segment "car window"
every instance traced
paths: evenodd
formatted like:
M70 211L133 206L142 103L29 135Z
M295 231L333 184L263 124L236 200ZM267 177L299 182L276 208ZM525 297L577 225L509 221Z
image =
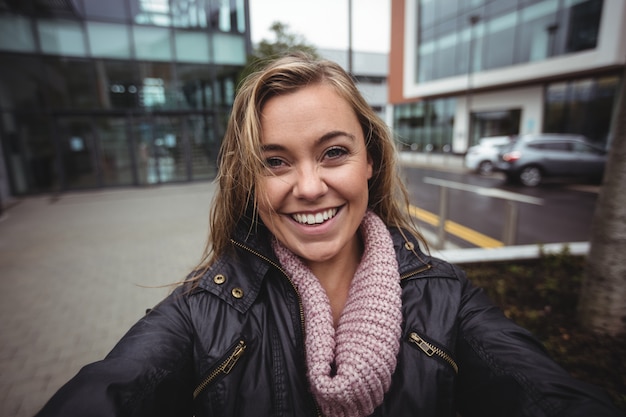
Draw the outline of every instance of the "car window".
M538 142L530 143L527 147L544 150L561 151L570 151L571 149L570 143L566 142L561 142L551 141L549 142Z
M575 152L590 154L594 154L599 155L604 154L604 151L598 148L582 143L574 143L573 146Z

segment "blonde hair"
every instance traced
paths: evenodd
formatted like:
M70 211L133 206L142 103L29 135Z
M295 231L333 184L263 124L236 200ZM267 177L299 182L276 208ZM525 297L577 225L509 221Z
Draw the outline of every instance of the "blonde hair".
M210 213L210 230L206 250L197 271L205 270L232 245L230 241L238 224L247 217L252 227L259 222L255 208L259 197L255 193L256 180L261 175L266 175L261 155L261 113L266 102L275 96L296 91L312 84L323 83L333 88L337 94L346 100L354 111L363 130L368 154L373 162L373 175L369 182L369 195L368 208L377 214L387 226L406 229L425 245L426 243L410 217L408 195L397 170L395 145L388 127L374 111L359 92L351 76L336 63L326 60L314 58L303 53L291 53L268 63L263 69L249 75L242 84L236 96L219 156L219 167L216 180L218 185Z

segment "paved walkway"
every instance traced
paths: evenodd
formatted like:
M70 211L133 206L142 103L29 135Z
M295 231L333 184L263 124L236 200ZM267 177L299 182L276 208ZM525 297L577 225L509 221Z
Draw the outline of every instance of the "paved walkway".
M0 224L0 417L31 417L59 387L87 363L101 359L132 324L169 292L170 288L162 287L184 278L200 257L204 246L208 224L208 209L214 188L209 182L172 186L64 194L54 202L47 196L23 198L5 212Z

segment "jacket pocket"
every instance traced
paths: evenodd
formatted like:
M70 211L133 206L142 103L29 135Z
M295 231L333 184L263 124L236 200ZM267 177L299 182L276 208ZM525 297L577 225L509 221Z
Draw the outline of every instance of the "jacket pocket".
M451 354L447 353L444 349L439 347L433 343L428 341L416 331L411 331L408 336L408 340L411 345L419 348L423 352L430 357L434 357L438 358L442 360L450 366L451 366L455 373L458 374L458 366L456 362L453 358Z
M218 364L197 386L193 394L193 398L196 399L198 395L220 376L228 375L239 361L243 355L246 349L246 344L245 340L241 339L228 352Z

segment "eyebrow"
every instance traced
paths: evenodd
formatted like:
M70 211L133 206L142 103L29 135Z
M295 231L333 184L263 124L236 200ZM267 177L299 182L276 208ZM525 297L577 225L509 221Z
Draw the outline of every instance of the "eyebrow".
M356 141L356 137L354 135L344 131L336 130L328 132L323 135L315 140L314 147L319 146L339 136L346 137L352 141ZM287 149L282 145L278 144L267 144L261 146L261 151L272 151L283 150Z

